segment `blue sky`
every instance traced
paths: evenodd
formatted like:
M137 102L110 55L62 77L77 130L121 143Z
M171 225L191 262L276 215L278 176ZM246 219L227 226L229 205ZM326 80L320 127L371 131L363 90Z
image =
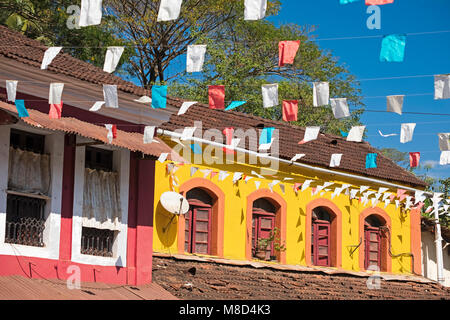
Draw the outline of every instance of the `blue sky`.
M316 0L312 1L282 0L283 4L279 16L266 18L276 23L291 23L316 26L315 34L321 48L329 50L361 81L361 88L367 110L386 111L386 95L402 94L406 95L403 108L403 112L450 113L450 100L434 100L434 80L433 76L402 79L369 81L363 79L386 78L404 76L429 75L450 73L450 32L444 33L407 36L405 59L403 63L388 63L379 61L381 38L341 40L319 40L333 38L384 35L398 33L417 33L450 30L450 0L396 0L391 4L381 6L381 30L369 30L365 24L369 16L366 12L367 7L364 0L341 6L338 0ZM390 147L406 152L421 152L421 163L429 162L436 165L429 173L430 177L450 177L450 165L439 166L440 153L437 134L443 132L450 132L450 116L439 116L408 114L399 115L385 112L365 112L361 120L366 126L367 139L375 148ZM401 144L399 136L384 138L378 134L378 130L386 133L399 133L401 123L417 122L412 143Z

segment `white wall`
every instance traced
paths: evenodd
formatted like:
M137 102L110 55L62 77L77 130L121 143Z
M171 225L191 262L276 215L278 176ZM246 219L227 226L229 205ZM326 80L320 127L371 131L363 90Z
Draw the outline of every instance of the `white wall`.
M97 146L96 147L114 151L113 162L114 169L118 171L120 179L120 196L122 217L120 221L119 230L113 245L113 257L105 257L81 254L82 215L83 209L83 198L85 166L85 147L81 146L76 148L75 165L74 198L72 232L72 261L84 264L88 264L106 266L126 266L127 242L127 238L129 177L129 168L130 154L129 150ZM81 137L77 137L77 143L89 141Z
M64 155L64 134L40 130L23 125L15 125L11 126L0 126L0 255L12 255L45 258L58 260L59 256L61 213L62 183ZM44 247L36 247L5 243L6 210L7 202L8 172L10 137L10 128L16 128L25 131L46 135L45 140L45 152L51 154L51 171L50 200L47 200L45 211L46 220L44 234Z
M437 281L437 273L436 254L435 235L431 232L427 231L423 231L421 235L422 237L422 274L427 278ZM448 247L443 250L443 254L444 274L445 281L444 285L450 288L450 258L449 249Z

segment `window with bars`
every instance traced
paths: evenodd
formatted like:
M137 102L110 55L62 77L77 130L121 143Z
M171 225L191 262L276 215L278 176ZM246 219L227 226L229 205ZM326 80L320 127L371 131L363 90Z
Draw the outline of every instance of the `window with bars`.
M263 198L254 201L253 205L252 220L252 254L255 258L258 247L258 243L260 239L265 239L269 238L275 227L275 220L276 208L267 200ZM266 259L269 259L274 256L274 247L273 243L266 249Z
M383 225L383 222L378 219L375 215L370 215L365 219L364 232L364 245L365 253L364 266L366 270L371 266L376 266L381 269L382 265L381 259L382 257L382 236L380 227Z
M109 257L113 257L113 245L115 236L115 232L111 230L105 229L101 229L84 227L82 228L81 245L81 253L83 254L100 256Z

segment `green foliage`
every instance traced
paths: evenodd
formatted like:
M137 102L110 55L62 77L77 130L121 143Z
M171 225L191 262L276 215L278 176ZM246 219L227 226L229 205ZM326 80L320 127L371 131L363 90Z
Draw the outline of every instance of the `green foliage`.
M281 243L280 235L280 231L279 228L275 227L270 233L268 238L262 238L258 240L258 249L262 251L263 251L267 250L269 246L274 245L274 250L279 252L287 250L286 249L285 243Z

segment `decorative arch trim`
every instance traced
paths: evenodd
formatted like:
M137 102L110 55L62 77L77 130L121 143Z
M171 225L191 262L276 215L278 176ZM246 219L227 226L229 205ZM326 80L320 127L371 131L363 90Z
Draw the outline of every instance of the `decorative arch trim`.
M286 243L286 225L287 203L282 196L278 194L267 189L258 189L247 196L246 226L246 247L245 245L246 253L246 260L252 260L252 223L253 205L254 201L261 198L266 198L276 207L275 225L280 231L280 239L282 243ZM280 263L285 264L286 262L286 252L278 252L277 255L277 259Z
M312 201L307 204L306 209L305 249L306 264L309 266L313 265L311 261L311 236L312 216L312 212L314 208L321 207L326 207L334 217L331 223L330 255L331 263L331 267L341 267L342 263L342 215L341 211L334 203L326 199L320 198Z
M224 240L224 219L225 193L220 188L208 179L200 178L194 178L180 185L179 191L184 197L187 192L195 188L201 188L213 198L212 213L211 248L211 253L209 254L223 258ZM184 249L185 237L185 219L184 215L180 215L178 219L178 233L177 237L178 253L183 254L185 253Z
M362 240L361 245L359 249L359 264L360 270L365 270L364 261L365 263L365 242L364 229L365 219L369 216L374 215L383 220L385 224L389 229L392 236L391 220L388 214L382 209L378 207L368 208L364 210L360 213L359 226L359 235ZM388 238L383 238L381 245L381 271L386 272L391 272L392 264L391 257L388 252L389 248Z

